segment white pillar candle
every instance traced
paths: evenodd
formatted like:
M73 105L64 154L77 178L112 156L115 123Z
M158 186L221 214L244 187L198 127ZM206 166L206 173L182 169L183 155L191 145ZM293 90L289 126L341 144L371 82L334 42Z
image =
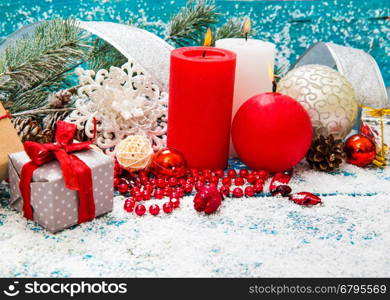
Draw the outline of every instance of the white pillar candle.
M244 102L253 96L262 93L272 91L272 80L276 48L274 44L254 39L234 38L216 40L216 47L230 50L236 53L236 65L235 86L232 119L232 121L237 111ZM235 157L236 155L231 142L230 149L230 156Z

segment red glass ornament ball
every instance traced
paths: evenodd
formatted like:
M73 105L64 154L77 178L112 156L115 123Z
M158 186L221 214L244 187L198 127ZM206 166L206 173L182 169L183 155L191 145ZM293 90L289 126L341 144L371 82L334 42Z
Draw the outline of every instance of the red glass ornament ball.
M312 126L310 117L304 108L300 103L288 96L277 93L264 93L253 97L246 101L239 109L234 118L232 126L232 137L235 149L238 155L244 163L253 169L257 169L265 170L269 172L277 172L286 170L294 166L304 157L310 146L312 141Z
M139 216L141 216L145 214L146 210L145 206L141 204L138 204L135 208L135 213Z
M176 150L168 148L164 148L155 153L151 166L151 170L155 175L175 177L181 177L185 175L187 168L187 164L183 154Z
M347 162L356 166L363 167L369 164L373 161L376 156L376 146L374 142L369 138L360 134L356 134L348 138L345 144L345 151L347 158Z
M243 197L243 190L240 188L235 188L232 193L233 195L233 197L238 198Z
M154 204L155 205L151 205L149 208L150 215L151 214L155 216L158 215L160 211L160 207L158 205Z
M171 202L167 202L163 204L163 211L168 214L172 212L173 210L173 206Z

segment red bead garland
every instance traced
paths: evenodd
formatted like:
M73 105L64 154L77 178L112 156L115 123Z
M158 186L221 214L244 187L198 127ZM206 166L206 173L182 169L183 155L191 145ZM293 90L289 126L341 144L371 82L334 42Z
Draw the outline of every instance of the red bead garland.
M182 178L172 177L156 177L147 171L143 170L135 174L120 170L115 166L115 171L114 185L120 194L128 194L132 195L124 201L124 210L130 213L134 211L136 215L141 216L148 212L154 216L158 215L161 210L168 215L175 209L179 208L181 198L194 192L198 192L207 186L213 186L217 188L222 197L227 197L231 196L235 198L248 197L253 197L263 192L265 181L270 177L268 172L260 170L256 171L250 171L246 169L242 169L238 171L230 169L225 172L222 170L198 170L194 169L188 170L186 175ZM275 196L279 195L286 197L291 195L291 189L288 185L292 175L291 171L275 174L270 185L270 193ZM310 197L304 194L306 198L311 200L300 200L301 194L296 197L290 196L290 200L298 204L309 204L313 205L321 201L314 199L314 195ZM152 204L147 208L139 201L147 201L153 198L160 199L169 198L169 201L164 203L161 207L157 204ZM220 187L217 186L221 183Z

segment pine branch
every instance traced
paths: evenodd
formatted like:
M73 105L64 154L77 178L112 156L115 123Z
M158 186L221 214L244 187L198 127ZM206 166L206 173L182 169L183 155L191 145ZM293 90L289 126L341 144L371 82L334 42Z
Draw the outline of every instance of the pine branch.
M101 69L108 69L112 66L120 67L127 62L127 58L111 45L107 42L99 38L96 38L93 45L93 49L90 56L88 60L88 68L97 71Z
M30 37L25 37L19 40L12 46L8 47L0 58L0 100L15 103L10 110L14 112L27 109L36 108L44 104L50 92L61 87L66 79L69 71L80 64L85 61L90 51L90 45L85 41L85 37L72 19L62 20L45 21L36 28L34 34Z
M214 38L213 45L214 45L216 40L227 38L240 38L244 37L243 28L243 22L241 19L237 18L231 18L216 31Z
M203 37L208 27L212 26L218 22L218 14L213 0L192 0L188 2L186 6L182 8L176 16L174 16L168 26L166 39L164 40L173 42L177 46L183 46L197 44Z

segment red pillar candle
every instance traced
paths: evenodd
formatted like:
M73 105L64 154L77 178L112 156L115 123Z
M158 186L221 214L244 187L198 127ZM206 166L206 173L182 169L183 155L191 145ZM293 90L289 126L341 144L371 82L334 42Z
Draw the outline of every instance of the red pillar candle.
M168 121L167 146L180 151L184 154L189 167L203 169L221 169L227 166L233 97L236 56L233 52L224 49L205 47L186 47L173 50L171 54Z

